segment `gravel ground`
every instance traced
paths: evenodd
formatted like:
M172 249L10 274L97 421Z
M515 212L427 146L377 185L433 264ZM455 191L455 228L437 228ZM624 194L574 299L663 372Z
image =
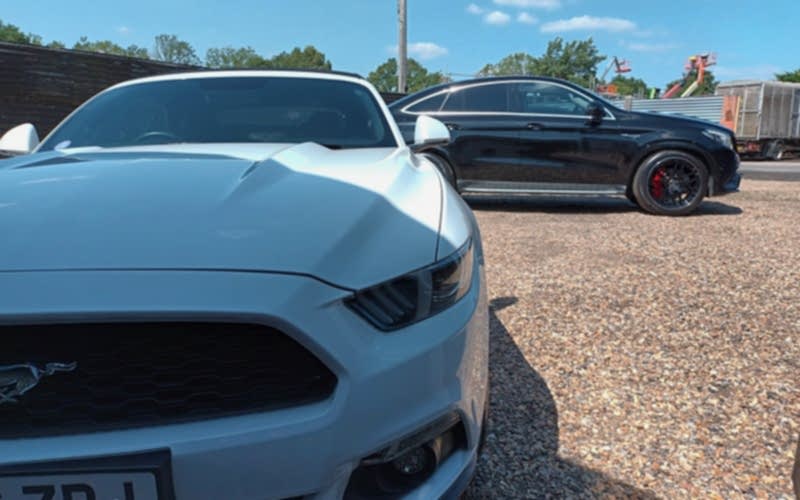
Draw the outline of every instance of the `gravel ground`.
M486 448L467 498L792 498L791 472L800 421L800 184L745 180L741 193L705 202L697 214L686 218L661 218L643 214L623 200L470 199L483 231L492 308L491 371L492 396L490 426Z

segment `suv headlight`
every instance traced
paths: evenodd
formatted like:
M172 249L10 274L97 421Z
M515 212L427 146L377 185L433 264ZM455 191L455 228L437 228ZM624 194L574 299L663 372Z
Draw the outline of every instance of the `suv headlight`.
M727 133L714 129L707 129L702 132L705 136L723 145L729 149L734 149L733 139L731 134Z
M432 265L367 289L356 292L354 296L346 302L348 306L379 329L385 331L395 330L426 319L452 306L467 294L471 285L473 270L473 245L471 239L452 255Z

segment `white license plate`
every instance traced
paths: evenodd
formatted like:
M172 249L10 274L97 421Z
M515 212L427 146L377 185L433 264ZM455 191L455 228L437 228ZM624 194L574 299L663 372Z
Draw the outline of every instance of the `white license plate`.
M0 476L0 500L158 500L157 480L153 472L130 472L128 473L98 473L51 475L32 475Z

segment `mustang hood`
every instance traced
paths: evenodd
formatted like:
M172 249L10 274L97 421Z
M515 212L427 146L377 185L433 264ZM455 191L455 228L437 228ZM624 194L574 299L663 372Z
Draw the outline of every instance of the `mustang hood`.
M331 150L315 144L238 147L235 155L229 146L84 150L37 154L0 163L0 271L134 269L192 269L298 273L312 276L344 288L363 288L429 264L435 260L442 197L440 181L432 169L413 167L408 152L394 149Z

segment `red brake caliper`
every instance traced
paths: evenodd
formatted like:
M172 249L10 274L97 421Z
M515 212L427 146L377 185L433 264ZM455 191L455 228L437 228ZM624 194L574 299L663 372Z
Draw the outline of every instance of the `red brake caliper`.
M655 199L662 199L664 192L664 184L665 170L663 167L656 170L656 171L651 178L650 184L650 188L651 194Z

